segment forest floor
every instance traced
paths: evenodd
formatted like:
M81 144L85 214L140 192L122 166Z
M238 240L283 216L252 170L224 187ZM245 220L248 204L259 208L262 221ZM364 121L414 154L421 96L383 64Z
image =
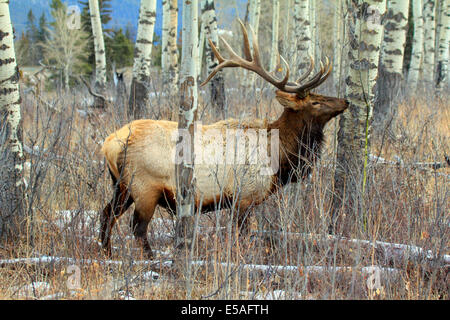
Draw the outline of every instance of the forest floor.
M201 215L195 248L190 257L193 266L189 275L178 273L173 261L174 218L164 209L158 208L149 228L149 239L156 256L154 260L146 260L132 236L130 225L131 214L125 213L112 232L113 255L110 259L104 256L98 243L99 213L112 195L112 186L100 149L104 138L127 122L123 107L110 106L105 110L90 110L84 106L91 101L84 89L74 94L44 94L40 101L31 93L23 94L24 138L26 150L27 209L29 213L28 233L22 245L13 251L0 247L0 299L184 299L188 297L195 299L449 299L449 235L450 227L449 188L450 170L448 165L435 169L425 163L444 163L450 151L450 106L448 98L407 97L398 105L398 113L387 129L373 131L365 191L354 191L355 210L344 214L342 221L343 237L332 237L327 233L333 190L333 171L338 121L333 119L326 127L326 143L321 161L306 182L289 185L250 212L251 236L239 238L234 225L230 224L230 211L223 210ZM273 98L256 91L254 99L244 105L238 96L230 97L228 115L234 117L275 119L282 109ZM154 119L176 119L178 101L157 94L153 96L150 117ZM204 124L220 119L201 100L198 114Z

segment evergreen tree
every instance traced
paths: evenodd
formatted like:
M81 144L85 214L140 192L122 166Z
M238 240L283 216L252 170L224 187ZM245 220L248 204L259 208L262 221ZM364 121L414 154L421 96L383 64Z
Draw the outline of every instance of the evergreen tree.
M36 25L36 20L34 15L32 9L30 9L27 15L26 34L26 35L29 39L33 41L35 36L36 36L38 31Z
M20 66L28 66L33 64L31 54L31 43L30 39L25 32L22 32L20 39L16 41L16 52L17 64Z
M44 43L48 37L48 32L49 24L46 17L45 13L41 13L43 14L40 16L37 30L37 34L35 40L35 44ZM36 52L35 61L33 63L38 64L40 60L44 58L43 54L43 50L41 46L37 45L34 45Z
M27 57L23 62L27 65L33 65L37 64L38 60L39 51L35 45L37 43L38 29L36 25L36 19L33 13L32 9L30 9L27 15L26 31L24 35L23 33L20 41L24 43L18 44L17 50L28 50L28 52L23 51L22 53ZM23 55L21 58L24 59Z
M134 46L132 42L125 35L122 28L115 30L112 38L106 38L107 56L108 60L116 63L116 68L122 68L127 66L131 66L133 63L134 50ZM109 52L107 51L109 46Z

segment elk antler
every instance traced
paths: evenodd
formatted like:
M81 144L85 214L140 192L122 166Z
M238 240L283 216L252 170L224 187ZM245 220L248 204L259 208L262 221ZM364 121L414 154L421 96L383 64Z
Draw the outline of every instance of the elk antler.
M210 81L219 70L229 67L241 67L256 73L280 90L286 92L295 93L301 96L306 96L310 90L318 86L325 81L330 74L332 69L332 65L327 57L325 66L320 62L321 70L304 85L299 83L307 78L314 68L314 59L310 57L311 61L310 66L306 73L295 82L288 82L290 71L289 66L282 56L280 57L286 67L286 76L281 80L267 72L261 64L261 60L259 52L259 48L257 38L253 30L250 25L250 31L252 35L253 55L251 52L247 29L239 18L244 40L244 53L245 59L237 55L231 47L223 37L219 36L230 56L228 59L223 58L214 44L209 38L210 45L215 56L219 60L219 65L211 72L207 78L200 86L203 86Z

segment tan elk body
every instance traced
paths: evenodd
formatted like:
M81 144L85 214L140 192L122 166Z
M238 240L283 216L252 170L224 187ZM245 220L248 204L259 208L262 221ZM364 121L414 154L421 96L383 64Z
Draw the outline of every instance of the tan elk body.
M202 211L209 211L233 206L238 217L238 224L246 233L247 227L243 213L251 206L261 203L281 186L298 180L306 176L320 154L320 149L323 139L323 128L328 121L344 111L348 104L342 99L315 94L308 92L323 82L331 72L331 64L321 65L320 71L304 84L299 84L310 74L314 67L313 59L307 73L294 83L287 81L289 76L289 67L284 61L287 71L285 78L281 80L266 72L261 65L256 37L253 42L254 54L251 55L246 28L241 24L244 37L244 59L236 55L226 42L222 39L232 58L224 59L210 41L213 50L220 63L203 84L209 81L217 71L225 67L242 67L255 72L279 89L276 93L276 98L285 109L280 117L274 123L265 120L241 121L231 119L222 121L209 125L202 125L197 130L203 137L214 136L226 137L227 130L233 133L237 130L257 132L263 131L267 134L266 155L274 155L274 140L278 149L275 170L270 174L262 174L260 167L264 166L258 157L256 163L249 160L252 148L245 148L246 156L243 162L225 161L233 148L227 149L228 140L223 140L223 148L216 152L225 153L214 162L195 163L194 174L196 195L194 204ZM112 134L106 139L102 149L107 161L115 187L114 197L101 213L101 239L103 247L110 253L110 237L111 229L118 217L134 202L135 208L132 224L134 234L147 254L151 256L151 249L147 239L147 227L158 205L175 211L176 178L175 173L175 163L178 152L176 141L178 130L176 122L160 120L138 120L130 123ZM209 138L197 140L195 155L203 150L212 150Z

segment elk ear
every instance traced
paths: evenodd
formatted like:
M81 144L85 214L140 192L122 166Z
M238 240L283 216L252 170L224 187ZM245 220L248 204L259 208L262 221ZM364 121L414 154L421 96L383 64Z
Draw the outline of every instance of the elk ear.
M286 108L288 108L297 111L301 110L303 106L304 106L306 102L305 99L298 97L297 94L288 93L281 91L277 91L276 94L276 98L281 105Z

